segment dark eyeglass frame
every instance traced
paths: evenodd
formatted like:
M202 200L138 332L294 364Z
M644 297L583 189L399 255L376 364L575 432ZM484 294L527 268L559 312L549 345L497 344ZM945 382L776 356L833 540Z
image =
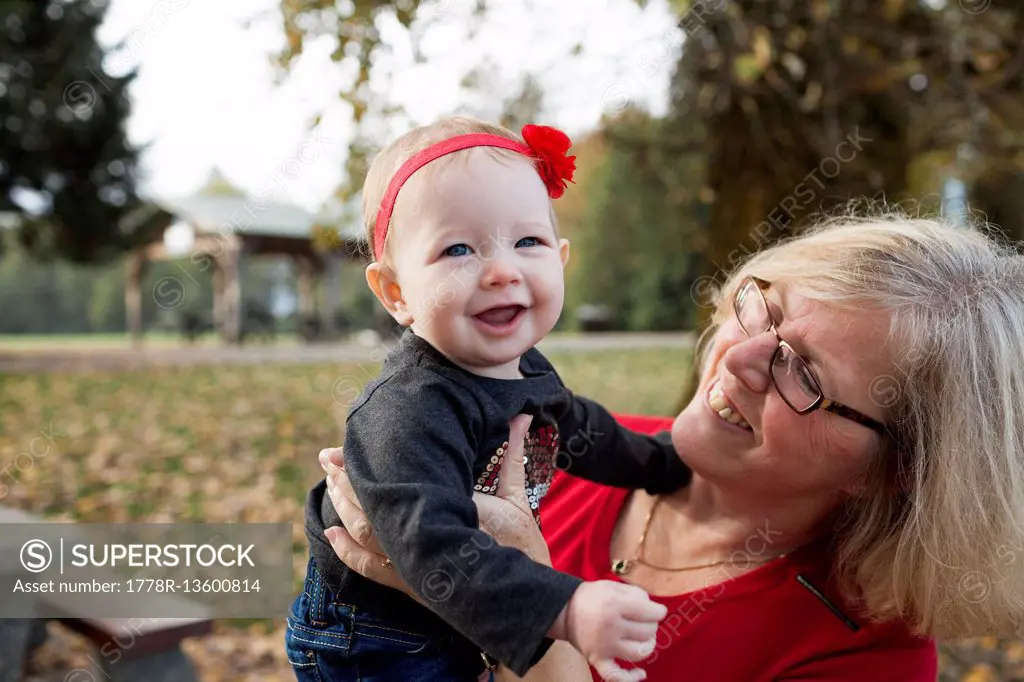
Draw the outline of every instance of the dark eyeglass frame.
M769 363L769 373L776 391L786 404L798 414L806 415L820 408L870 428L883 435L890 436L890 430L882 423L852 408L825 397L819 382L805 359L796 352L794 348L780 337L777 330L777 324L772 314L764 293L770 286L770 282L754 276L747 276L740 283L733 297L733 308L738 324L747 336L752 336L769 331L775 335L778 345ZM784 348L802 363L817 390L818 396L809 407L800 409L793 405L784 395L775 376L775 366ZM768 323L766 328L753 333L744 326L740 314L741 295L747 287L750 282L760 298Z

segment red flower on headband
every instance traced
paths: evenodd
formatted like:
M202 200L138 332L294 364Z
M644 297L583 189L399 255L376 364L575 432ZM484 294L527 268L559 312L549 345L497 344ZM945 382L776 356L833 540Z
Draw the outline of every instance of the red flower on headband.
M566 155L571 146L571 141L565 133L553 127L532 125L526 125L520 130L524 140L531 149L538 160L538 170L547 188L550 198L557 199L564 194L568 182L573 182L573 176L576 168L575 157Z

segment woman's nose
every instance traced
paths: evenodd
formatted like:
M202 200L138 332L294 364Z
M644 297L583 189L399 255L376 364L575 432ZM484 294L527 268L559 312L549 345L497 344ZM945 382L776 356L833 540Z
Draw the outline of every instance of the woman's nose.
M745 337L726 351L723 357L723 362L728 371L745 384L750 391L757 393L767 392L771 384L770 367L774 354L778 347L778 337L769 330L755 336Z
M510 263L505 258L495 257L485 264L482 274L482 283L485 288L497 288L519 283L522 277L519 269Z

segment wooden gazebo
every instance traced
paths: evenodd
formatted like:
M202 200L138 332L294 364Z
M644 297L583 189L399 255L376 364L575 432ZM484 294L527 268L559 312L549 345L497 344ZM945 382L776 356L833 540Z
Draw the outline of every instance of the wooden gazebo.
M338 291L337 273L341 260L361 260L366 249L360 237L358 216L338 204L330 204L318 215L292 205L258 196L249 196L235 188L219 172L214 171L205 186L192 196L154 200L154 207L175 217L161 240L138 248L129 256L126 277L126 313L129 332L137 346L142 341L141 283L148 262L188 257L194 262L210 262L213 266L213 322L226 343L238 343L242 337L242 297L240 267L245 257L261 255L281 255L291 257L297 266L298 312L301 317L318 317L323 331L332 332ZM332 244L318 244L314 234L316 228L334 227L339 235ZM314 292L321 278L325 280L323 308L317 312Z

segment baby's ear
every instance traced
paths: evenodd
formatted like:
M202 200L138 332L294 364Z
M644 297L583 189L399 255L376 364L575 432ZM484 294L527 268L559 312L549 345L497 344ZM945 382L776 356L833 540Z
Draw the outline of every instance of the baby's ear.
M410 326L414 320L402 295L401 289L391 269L377 261L368 265L365 273L368 286L376 297L397 322L404 326Z
M566 239L563 238L559 240L559 248L561 260L563 267L567 264L570 254L570 242Z

